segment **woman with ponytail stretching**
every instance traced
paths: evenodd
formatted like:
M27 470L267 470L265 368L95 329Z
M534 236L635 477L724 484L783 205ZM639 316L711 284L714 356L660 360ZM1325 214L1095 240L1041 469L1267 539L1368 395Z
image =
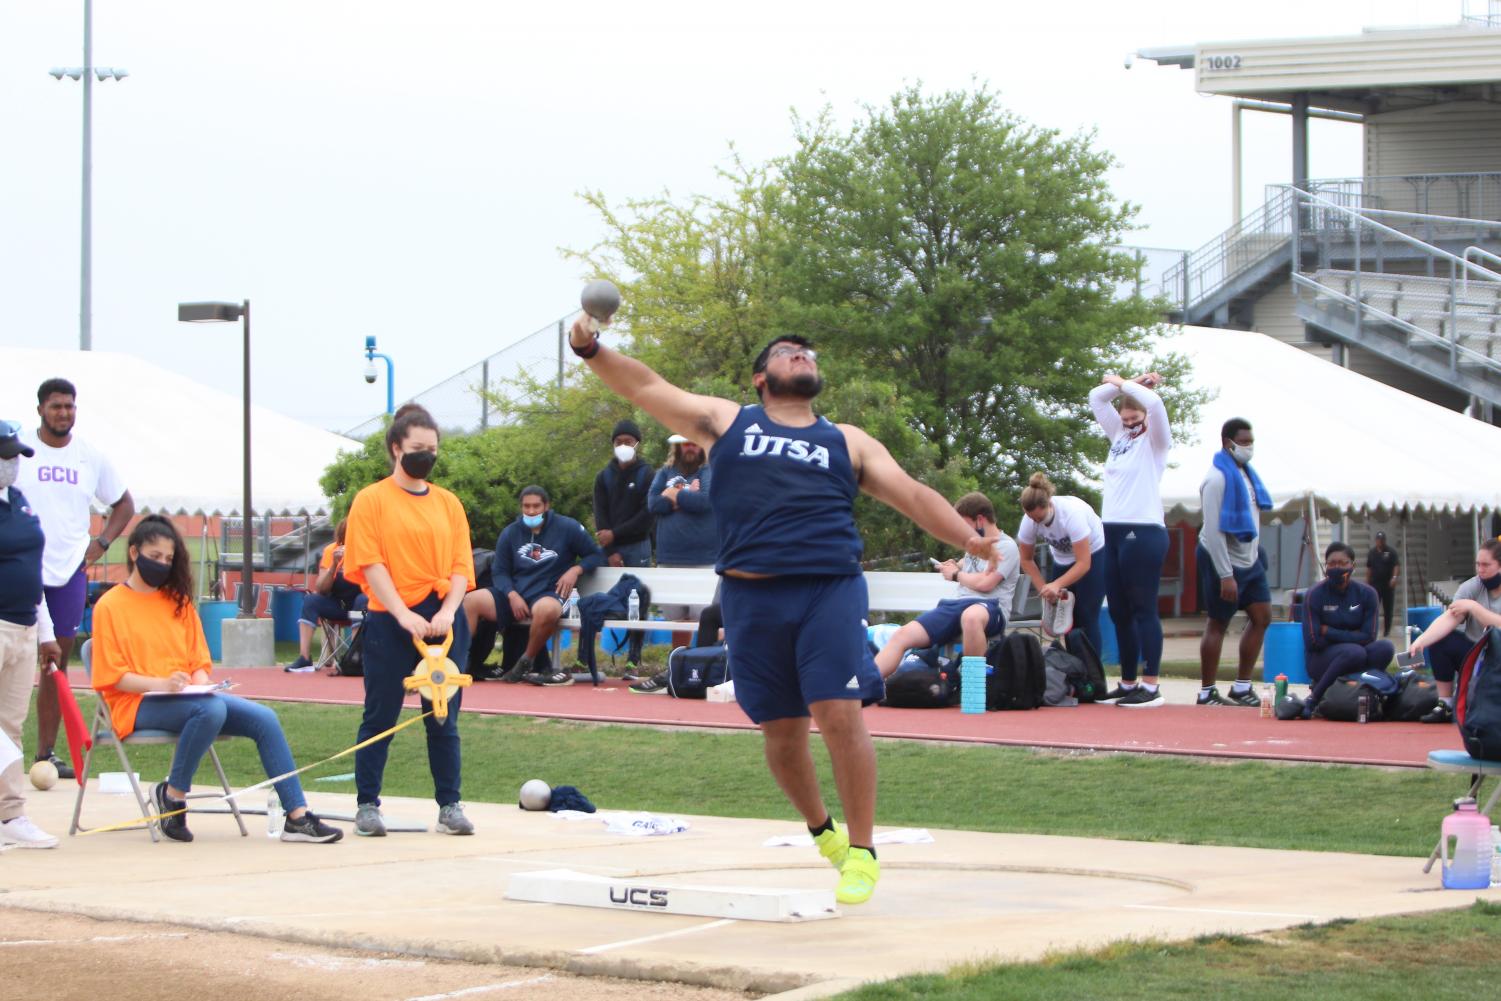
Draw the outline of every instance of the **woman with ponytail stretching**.
M1171 445L1171 427L1163 402L1154 389L1163 381L1155 371L1127 380L1109 373L1089 395L1090 407L1111 445L1104 467L1102 517L1106 542L1104 549L1105 586L1110 616L1117 632L1122 680L1107 700L1122 708L1151 708L1164 704L1157 685L1164 639L1157 608L1159 587L1168 541L1159 487ZM1138 659L1145 659L1145 667L1138 682Z
M361 743L395 726L405 695L403 680L413 673L422 658L414 641L438 643L452 631L449 657L457 664L467 663L470 635L465 615L459 614L466 592L475 586L470 530L464 509L454 494L428 481L438 456L439 434L435 420L423 407L409 403L397 411L384 439L392 475L360 490L349 510L344 559L346 579L360 585L369 599L364 642L365 707L357 738ZM462 688L450 699L447 719L426 718L427 753L439 810L436 831L441 834L468 835L475 833L460 804L461 757L458 725ZM371 837L386 836L379 797L391 737L356 751L357 835ZM431 710L431 703L422 699L423 711Z

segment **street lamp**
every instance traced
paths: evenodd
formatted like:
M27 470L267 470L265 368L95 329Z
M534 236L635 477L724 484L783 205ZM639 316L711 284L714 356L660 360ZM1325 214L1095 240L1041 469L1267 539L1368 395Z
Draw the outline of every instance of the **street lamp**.
M91 76L102 82L108 79L120 81L129 75L126 70L114 67L93 67L92 62L92 0L84 0L84 65L80 67L55 67L48 72L58 81L65 77L83 82L81 249L80 336L80 350L87 351L92 348L91 319L91 258L92 88Z
M255 617L255 605L252 586L251 475L251 402L250 303L247 299L241 304L222 302L179 303L179 322L230 322L241 319L243 331L243 419L242 577L238 618L251 619Z
M394 363L388 355L376 351L376 337L372 335L365 338L365 350L367 361L364 373L365 382L373 384L377 379L377 371L374 359L382 359L386 364L387 390L386 412L388 416L394 414Z

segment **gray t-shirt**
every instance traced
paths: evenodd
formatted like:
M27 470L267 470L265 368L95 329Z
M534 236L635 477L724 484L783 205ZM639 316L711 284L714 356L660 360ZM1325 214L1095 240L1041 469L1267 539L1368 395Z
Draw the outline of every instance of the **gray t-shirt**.
M1477 577L1473 577L1460 585L1455 594L1455 599L1472 599L1493 612L1501 614L1501 597L1493 598ZM1473 642L1477 642L1481 639L1486 627L1472 616L1467 616L1463 628L1465 635Z
M1219 530L1220 518L1226 486L1225 476L1212 464L1200 487L1201 497L1202 527L1199 538L1221 579L1231 577L1234 568L1247 569L1256 562L1259 550L1259 510L1254 507L1255 488L1243 467L1236 466L1246 483L1252 502L1256 532L1252 539L1244 542Z
M993 590L983 593L957 583L957 597L976 597L996 600L1002 613L1009 620L1012 616L1012 604L1017 583L1020 560L1018 547L1012 538L997 527L991 530L999 534L994 543L997 564L996 568L1001 575L1001 580ZM989 568L989 561L980 559L966 553L959 562L959 571L965 573L985 573Z

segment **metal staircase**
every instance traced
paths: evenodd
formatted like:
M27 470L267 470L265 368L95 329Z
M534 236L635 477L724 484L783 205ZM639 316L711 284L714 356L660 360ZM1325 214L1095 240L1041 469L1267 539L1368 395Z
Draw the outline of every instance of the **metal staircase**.
M1456 254L1438 244L1475 239L1493 246L1501 239L1501 222L1366 208L1348 208L1313 194L1289 189L1303 224L1294 228L1292 252L1296 315L1337 341L1355 345L1422 375L1449 384L1492 408L1501 404L1501 273L1480 265L1476 260L1497 261L1495 254L1473 243ZM1417 231L1435 240L1430 243L1412 234Z
M1197 251L1187 254L1163 275L1161 290L1170 302L1170 320L1217 326L1248 325L1248 306L1292 275L1296 315L1332 340L1355 345L1423 375L1449 384L1489 406L1501 405L1501 173L1355 178L1310 181L1306 192L1288 185L1272 186L1262 207Z

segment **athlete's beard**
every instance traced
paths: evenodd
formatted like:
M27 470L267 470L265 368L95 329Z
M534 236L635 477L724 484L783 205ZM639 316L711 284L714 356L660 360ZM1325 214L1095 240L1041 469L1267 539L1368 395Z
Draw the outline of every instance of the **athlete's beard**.
M66 437L70 434L75 422L69 421L61 426L54 425L52 422L44 418L42 423L46 430L52 435L59 438Z
M823 381L821 376L809 373L800 373L785 380L779 378L767 371L766 376L766 387L773 396L790 397L807 400L815 398L823 389Z

